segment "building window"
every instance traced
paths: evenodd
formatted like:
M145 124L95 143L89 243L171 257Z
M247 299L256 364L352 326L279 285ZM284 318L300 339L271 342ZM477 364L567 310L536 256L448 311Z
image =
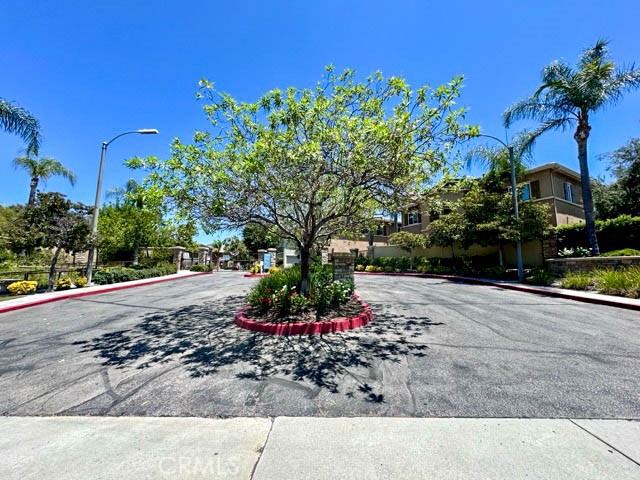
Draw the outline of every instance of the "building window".
M404 215L405 219L405 224L408 225L420 224L421 222L421 215L418 209L413 209L411 210L410 210Z
M440 213L436 211L432 211L429 215L429 222L432 222L439 219L440 217Z
M525 183L522 187L520 196L523 201L529 200L532 198L531 193L531 184L529 183Z
M564 199L570 202L574 203L574 199L573 186L571 183L567 182L566 181L563 185L564 189Z

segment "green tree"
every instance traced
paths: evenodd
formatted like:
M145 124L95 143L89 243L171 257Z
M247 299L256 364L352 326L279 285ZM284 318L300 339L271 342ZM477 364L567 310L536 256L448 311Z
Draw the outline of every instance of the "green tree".
M625 92L640 87L640 70L629 68L617 68L608 55L607 42L599 39L594 46L584 51L580 57L576 69L561 61L556 61L545 67L542 72L542 84L531 97L520 101L508 108L504 114L504 126L509 126L514 122L521 119L531 119L541 122L540 126L529 135L528 144L532 145L542 134L554 130L564 130L575 125L574 137L578 147L578 156L581 174L581 183L588 241L592 254L599 254L594 217L594 209L588 165L587 142L591 130L590 115L619 101Z
M55 279L55 269L60 253L64 250L71 252L81 251L89 247L90 232L89 223L89 216L91 212L91 207L70 201L62 194L55 192L49 193L39 193L33 205L27 207L10 232L13 248L17 251L39 247L53 250L49 272L49 284L48 291L52 291Z
M225 251L230 254L232 259L240 261L250 260L252 257L251 253L245 244L238 236L233 236L225 239L224 243Z
M102 210L98 226L99 232L99 241L98 245L105 258L117 253L131 252L133 264L139 264L140 246L160 246L160 230L163 224L161 202L153 190L146 189L131 178L124 187L112 189L107 192L107 196L114 199L114 203L106 205Z
M31 178L30 185L30 190L27 205L33 205L35 201L37 189L40 180L45 181L53 176L60 176L67 179L74 186L76 178L74 173L65 167L58 161L50 157L35 158L28 156L14 158L13 163L15 168L20 168L26 171Z
M242 231L242 238L244 243L250 252L257 252L257 250L262 249L274 248L278 246L279 242L279 238L268 229L262 225L252 223L245 226Z
M0 269L4 267L11 268L10 264L13 264L13 260L15 260L15 254L11 250L11 239L9 233L20 218L24 209L23 205L16 205L6 206L0 205Z
M640 216L640 138L634 138L618 149L601 157L610 162L610 170L615 176L615 181L608 185L599 180L593 181L596 215L597 219L609 219L623 215Z
M431 222L428 227L427 237L429 245L434 245L451 248L452 257L455 257L455 244L464 244L467 224L465 217L461 212L455 211L442 216Z
M415 251L416 248L425 247L427 244L427 239L424 235L411 233L412 232L401 231L403 232L394 232L389 237L389 243L392 245L396 245L410 252L410 269L413 270Z
M446 170L449 151L478 129L461 125L465 110L455 105L463 81L460 77L438 88L421 87L413 92L402 78L393 77L386 79L379 73L357 83L354 71L348 70L338 75L328 66L326 75L315 89L292 88L269 91L254 103L244 103L216 90L210 82L201 81L200 97L208 101L204 108L215 132L195 132L193 144L173 141L171 158L165 162L153 157L129 160L129 166L146 168L150 171L149 182L162 188L168 200L181 214L199 220L206 232L228 228L240 228L249 223L259 224L270 229L282 239L291 240L300 251L301 281L299 292L308 292L311 250L331 237L345 232L363 231L378 211L393 211L399 200L420 189L436 175Z
M0 98L0 127L4 130L10 133L14 133L21 137L27 145L27 154L38 156L41 142L40 126L39 122L33 115L23 108L16 105L4 99Z

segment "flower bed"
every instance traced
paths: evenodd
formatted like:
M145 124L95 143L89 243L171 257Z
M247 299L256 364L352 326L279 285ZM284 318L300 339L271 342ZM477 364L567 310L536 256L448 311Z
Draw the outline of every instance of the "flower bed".
M262 321L248 317L251 308L250 304L244 307L235 314L235 323L238 327L249 330L276 335L296 335L319 334L334 333L360 327L369 323L373 319L371 308L359 297L357 293L353 293L353 299L360 304L362 308L362 312L354 316L343 318L336 318L328 320L297 322L276 322Z
M275 270L256 284L248 296L248 305L236 314L236 324L242 328L282 335L320 333L328 333L362 326L371 320L371 309L355 294L353 281L334 281L330 266L315 265L311 272L308 291L301 293L297 292L301 282L300 270L297 266L279 271Z

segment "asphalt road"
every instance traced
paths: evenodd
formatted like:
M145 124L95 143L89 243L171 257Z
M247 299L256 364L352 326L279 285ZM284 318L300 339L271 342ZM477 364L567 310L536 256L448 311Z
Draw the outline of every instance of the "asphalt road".
M57 302L0 315L0 413L7 415L276 416L348 416L640 418L640 317L637 312L498 289L429 279L357 276L357 289L374 310L374 322L360 329L319 337L276 337L240 330L233 325L233 314L243 303L243 297L255 281L236 273L222 273Z

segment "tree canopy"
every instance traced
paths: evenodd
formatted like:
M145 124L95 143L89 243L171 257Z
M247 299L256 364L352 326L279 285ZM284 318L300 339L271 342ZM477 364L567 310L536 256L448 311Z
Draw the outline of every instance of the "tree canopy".
M240 228L249 223L259 224L270 229L281 238L290 240L299 248L301 257L301 292L306 294L311 250L331 237L344 232L360 231L369 226L376 211L393 211L401 199L419 190L436 176L447 172L448 156L459 140L478 131L462 124L466 109L455 106L463 80L458 76L447 84L434 88L426 86L412 90L403 78L385 78L379 72L359 82L351 69L338 74L329 66L325 75L314 89L271 90L253 103L240 102L205 80L201 81L200 98L206 101L204 108L214 131L196 131L191 145L174 140L171 159L164 161L154 157L131 159L128 165L149 170L147 181L160 187L179 215L195 218L207 232L228 228Z
M14 250L32 249L36 247L48 248L53 250L49 274L49 291L53 290L55 275L55 269L60 253L64 250L71 252L81 251L88 248L90 238L89 217L92 208L83 204L70 201L62 194L55 192L49 193L39 193L34 204L24 209L20 217L10 231L10 237Z
M274 248L278 246L279 242L279 238L269 230L270 229L260 224L252 224L250 223L245 226L242 231L242 240L249 251L254 253L261 249Z

